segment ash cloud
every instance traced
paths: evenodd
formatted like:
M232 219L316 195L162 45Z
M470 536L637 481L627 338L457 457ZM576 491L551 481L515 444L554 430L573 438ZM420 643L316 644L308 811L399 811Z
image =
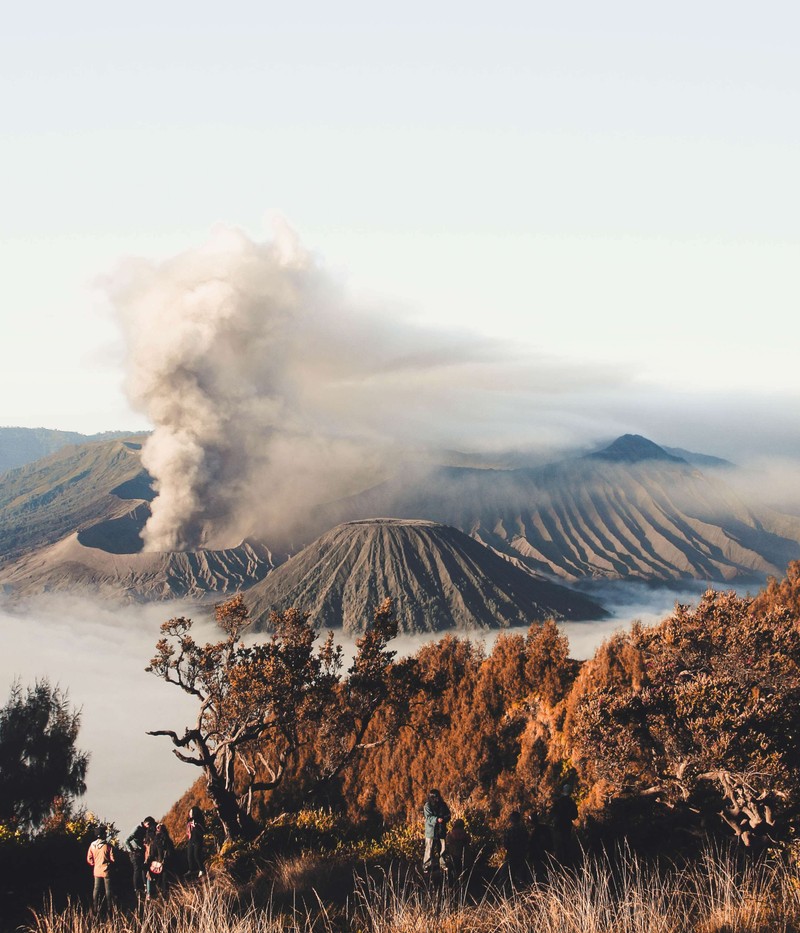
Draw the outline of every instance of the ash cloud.
M488 448L518 441L520 411L561 392L619 385L619 378L603 371L567 370L558 362L465 334L430 330L358 305L284 225L271 240L259 244L240 231L219 227L208 244L158 264L131 259L104 283L127 331L129 352L128 392L133 405L149 417L155 427L143 450L143 463L155 479L157 495L143 536L146 550L179 550L236 545L244 536L284 536L319 504L356 492L388 475L407 449L479 442ZM538 431L539 444L555 446L570 439L570 428L545 423Z
M636 372L566 361L533 348L450 330L427 328L403 317L396 308L364 306L281 224L271 239L259 243L239 230L219 226L208 243L162 262L127 260L104 284L128 335L128 395L155 427L143 451L143 463L155 479L157 495L143 537L147 551L232 547L250 535L285 553L306 541L320 508L398 475L410 475L408 463L442 462L442 451L463 452L486 465L517 466L559 458L564 450L585 450L626 433L642 434L663 445L679 446L741 462L764 452L781 454L789 461L800 458L797 408L772 398L692 397L641 383Z

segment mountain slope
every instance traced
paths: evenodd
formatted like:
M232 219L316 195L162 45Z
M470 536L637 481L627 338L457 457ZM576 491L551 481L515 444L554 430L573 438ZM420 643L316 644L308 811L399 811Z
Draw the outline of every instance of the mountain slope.
M0 567L33 550L52 544L74 532L100 522L122 519L141 505L137 516L143 526L147 511L146 502L154 496L140 460L140 451L144 436L133 435L125 438L65 447L50 456L6 473L0 482ZM131 546L138 550L142 543L133 541Z
M527 624L550 617L578 620L602 618L605 614L601 607L581 595L526 572L454 528L427 521L375 519L338 525L271 573L245 595L258 627L267 625L269 611L296 607L310 612L315 625L361 631L377 606L387 596L394 598L401 631L410 632L499 627Z
M83 592L139 601L237 592L262 579L273 567L272 555L264 545L253 542L218 550L201 549L190 553L143 553L140 532L149 517L149 503L154 496L150 477L141 465L140 452L145 435L135 435L117 439L65 447L48 457L6 473L0 483L0 588L17 598L48 592Z
M660 461L676 463L685 463L686 461L669 453L661 447L648 439L638 435L627 434L618 438L605 448L599 451L588 454L582 459L589 460L598 460L611 462L638 463L645 461Z
M274 566L268 549L256 542L243 542L239 547L213 551L205 549L192 552L159 552L115 554L82 544L77 533L49 547L33 552L0 573L0 588L15 597L33 596L45 592L77 592L121 600L138 602L186 597L201 598L209 594L222 595L235 593L262 579Z
M47 456L66 446L130 436L133 432L114 431L91 435L42 428L0 427L0 473L25 465Z
M393 480L330 507L319 519L324 524L384 515L406 518L420 516L457 527L498 551L523 561L530 569L572 580L599 578L632 578L657 581L696 579L722 582L737 579L763 580L767 575L782 575L789 561L800 557L800 519L762 509L750 509L730 487L644 439L627 436L603 452L533 470L499 470L435 469Z

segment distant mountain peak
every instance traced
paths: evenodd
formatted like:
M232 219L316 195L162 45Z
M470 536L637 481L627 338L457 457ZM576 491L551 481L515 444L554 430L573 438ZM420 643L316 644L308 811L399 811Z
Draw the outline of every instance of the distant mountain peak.
M674 456L655 443L640 435L625 434L615 440L612 444L600 451L587 455L585 459L596 459L614 462L623 462L632 463L649 460L669 461L675 463L687 463L683 458Z

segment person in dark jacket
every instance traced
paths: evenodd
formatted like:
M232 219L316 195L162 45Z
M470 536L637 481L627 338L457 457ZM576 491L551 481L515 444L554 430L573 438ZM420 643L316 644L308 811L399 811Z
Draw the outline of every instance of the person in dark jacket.
M149 899L160 893L162 896L166 895L168 884L168 873L171 869L175 849L174 844L164 824L158 823L149 841L147 859L147 895Z
M149 816L139 823L126 840L125 847L129 855L133 872L133 888L137 898L142 897L145 892L145 838L148 828L155 830L156 822L153 817Z
M446 843L447 827L451 814L438 789L431 789L428 795L423 808L425 831L425 849L423 863L423 872L430 872L435 858L439 867L445 869L444 855Z
M561 793L554 802L551 809L551 820L553 835L554 854L556 859L563 864L569 863L573 855L573 824L578 816L577 807L571 795L571 788L570 784L564 784Z
M446 858L456 880L462 876L470 861L472 838L466 829L464 820L459 818L453 821L452 827L445 838Z
M534 880L543 880L546 876L548 857L552 849L552 843L550 827L540 821L536 814L530 814L527 821L528 843L527 863Z
M205 871L204 860L204 842L205 826L203 810L194 805L189 811L187 825L187 849L188 871L189 876L193 876L199 878L203 877Z
M505 868L512 888L522 884L527 880L527 860L529 840L528 833L523 823L520 811L515 811L510 814L508 825L503 834L503 844L505 852Z

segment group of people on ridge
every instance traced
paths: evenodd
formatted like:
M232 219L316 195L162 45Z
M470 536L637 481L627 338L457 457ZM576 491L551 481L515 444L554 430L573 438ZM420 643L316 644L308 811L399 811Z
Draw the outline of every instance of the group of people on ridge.
M526 829L519 811L512 812L503 835L506 869L512 883L522 882L534 852L543 855L546 847L558 861L565 862L569 859L573 822L579 816L568 784L551 806L550 844L543 843L545 827L533 820ZM175 845L165 825L148 815L126 839L125 846L132 868L132 884L136 898L149 900L167 893L169 875L174 872ZM454 819L450 828L451 812L438 789L431 789L424 803L424 840L423 873L428 874L436 868L459 879L467 866L472 841L462 818ZM92 868L94 877L93 902L96 911L104 904L109 909L115 902L114 871L116 856L105 826L99 826L97 837L88 848L87 861ZM202 878L205 873L204 839L205 825L203 811L194 805L189 812L187 822L187 878Z
M174 871L176 847L165 825L157 822L152 816L146 816L127 838L124 845L132 868L132 886L136 898L148 900L166 894L170 876ZM104 904L107 910L113 907L116 901L115 867L117 860L116 850L109 840L107 827L99 826L95 840L90 844L87 854L87 863L92 867L94 880L93 905L98 912ZM203 878L205 871L204 844L205 824L203 811L197 806L190 808L187 821L187 878Z
M543 864L548 854L563 864L572 858L573 836L573 824L578 816L577 807L571 795L571 786L565 784L550 809L550 826L545 826L532 818L526 826L519 811L511 812L502 840L505 856L504 867L512 884L522 883L537 863ZM436 868L458 879L462 876L466 867L472 841L463 819L455 819L448 830L451 812L438 789L431 789L423 806L425 844L423 860L423 874L429 874Z

